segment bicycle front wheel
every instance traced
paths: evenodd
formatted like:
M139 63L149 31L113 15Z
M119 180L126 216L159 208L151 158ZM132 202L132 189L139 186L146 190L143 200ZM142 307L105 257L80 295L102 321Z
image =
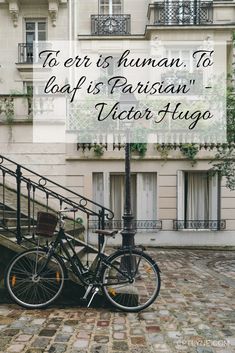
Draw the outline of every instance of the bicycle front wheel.
M26 251L16 256L12 261L8 267L5 278L5 285L12 299L21 306L28 308L40 308L45 307L53 302L58 297L62 290L64 283L64 273L63 266L60 259L53 255L48 262L48 253L43 250L34 249Z
M142 310L152 304L158 296L160 289L160 271L156 263L146 254L137 250L121 250L107 258L107 263L104 267L102 275L103 291L108 300L117 308L125 311L136 312Z

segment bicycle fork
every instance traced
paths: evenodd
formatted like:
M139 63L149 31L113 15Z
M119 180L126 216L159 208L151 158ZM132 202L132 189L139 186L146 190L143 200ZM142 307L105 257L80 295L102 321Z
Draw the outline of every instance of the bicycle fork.
M98 287L92 284L89 284L83 297L82 298L83 301L87 301L87 299L90 293L92 292L92 294L87 306L87 307L91 307L90 306L96 294L98 293L99 289Z

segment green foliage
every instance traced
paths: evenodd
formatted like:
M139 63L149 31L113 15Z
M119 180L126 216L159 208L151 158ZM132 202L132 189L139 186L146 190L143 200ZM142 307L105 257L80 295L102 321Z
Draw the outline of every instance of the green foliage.
M211 161L212 165L211 172L218 172L222 176L226 178L226 187L231 190L235 190L235 97L234 88L231 84L231 80L232 74L229 78L229 86L227 90L227 136L228 146L222 146L218 150L213 161ZM233 43L235 43L235 31L233 34Z
M137 151L142 159L145 155L147 151L147 143L132 143L131 146L131 150L132 152Z
M159 153L160 153L161 158L165 161L167 160L169 153L172 148L170 145L166 145L162 146L164 145L158 143L157 145L156 143L156 148Z
M227 137L228 143L235 142L235 95L233 86L228 88L227 97Z
M191 162L193 166L196 162L196 156L199 151L199 147L195 144L192 144L189 143L181 145L180 149L184 156L186 156Z
M101 145L97 144L96 146L95 144L93 151L94 149L94 152L97 157L101 157L104 153L104 147Z
M233 146L229 148L223 148L215 155L215 159L210 162L214 165L213 166L211 170L213 173L218 172L221 177L225 177L226 179L226 187L230 189L231 190L235 190L235 150Z

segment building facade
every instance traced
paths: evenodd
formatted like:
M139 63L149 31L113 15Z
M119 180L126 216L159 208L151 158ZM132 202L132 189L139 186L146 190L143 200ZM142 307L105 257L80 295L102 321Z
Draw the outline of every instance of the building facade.
M0 146L2 154L76 192L107 206L115 212L114 222L107 223L107 227L121 228L124 203L124 154L123 145L102 143L97 145L76 143L64 144L55 143L47 144L33 144L32 121L32 103L30 96L32 81L33 41L74 40L84 41L109 39L116 41L124 39L128 40L193 41L208 41L212 40L226 42L227 62L228 72L231 72L233 57L233 34L235 26L235 1L214 1L172 0L158 1L136 0L41 0L40 2L23 0L0 0L0 38L2 50L0 56L0 117L1 121L0 138ZM226 188L224 179L209 173L210 163L216 151L216 146L203 144L196 147L195 157L190 159L187 150L191 146L174 144L168 145L149 144L145 155L141 157L137 151L133 152L131 164L132 174L132 206L137 228L137 242L157 246L235 246L235 192ZM92 219L89 225L92 229Z

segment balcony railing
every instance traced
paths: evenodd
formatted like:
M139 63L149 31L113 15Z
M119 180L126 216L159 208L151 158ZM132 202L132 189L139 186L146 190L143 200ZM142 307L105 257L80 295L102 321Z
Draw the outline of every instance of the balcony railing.
M111 36L115 35L119 36L128 35L130 34L130 22L131 16L129 15L123 14L119 14L117 15L91 15L91 34L94 35Z
M213 1L206 1L194 0L196 1L188 0L178 0L180 1L175 1L167 2L169 1L157 2L155 4L155 23L153 24L160 25L200 25L209 24L213 23Z
M41 50L52 49L52 45L50 42L46 41L40 41L42 42L26 43L19 43L18 46L18 63L21 64L28 64L39 63L39 54Z
M18 46L18 63L33 63L33 44L31 43L19 43Z
M183 229L192 230L215 230L213 231L221 230L225 230L226 228L226 221L224 220L173 220L174 230L185 230Z

